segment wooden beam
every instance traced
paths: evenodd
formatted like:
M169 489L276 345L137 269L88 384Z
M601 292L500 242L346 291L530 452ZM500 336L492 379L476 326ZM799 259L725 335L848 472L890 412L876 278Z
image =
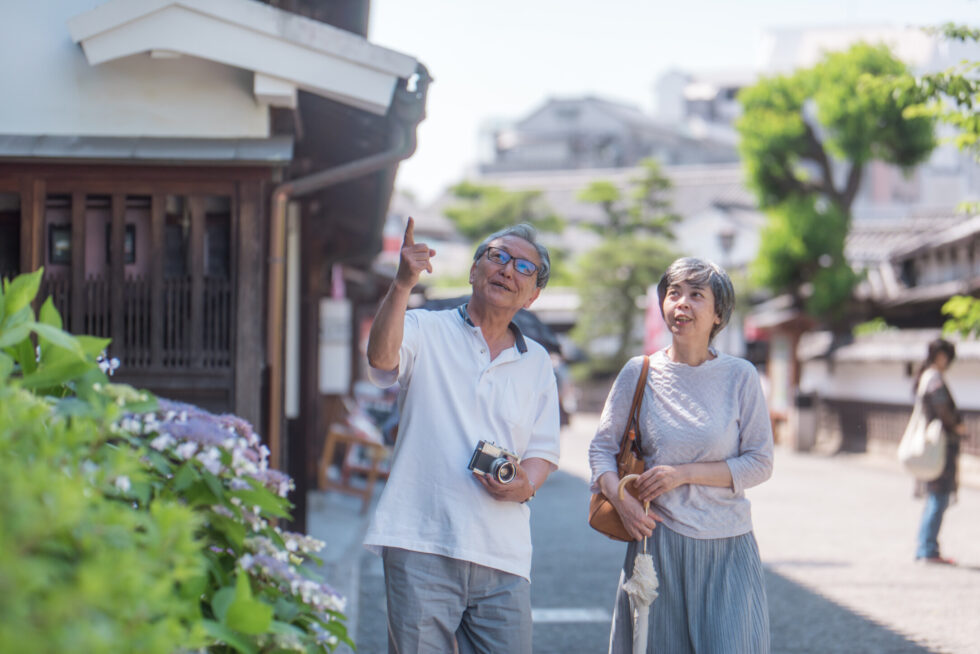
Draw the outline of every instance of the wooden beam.
M124 313L125 307L124 297L125 291L125 225L126 195L119 193L114 193L111 198L110 257L109 273L110 277L110 333L112 340L111 348L114 357L122 359L125 347L125 339L124 335L125 325Z
M233 262L232 273L236 297L233 329L235 333L234 366L235 385L234 396L235 413L248 421L258 430L262 430L261 399L262 368L264 360L264 312L263 301L264 273L262 228L264 206L260 183L243 183L238 186L237 196L232 208L237 210L232 219L233 249Z
M85 292L86 264L86 193L79 191L72 193L71 204L71 272L70 321L63 326L76 334L84 333Z
M149 194L153 187L177 185L183 187L174 192L189 193L194 188L199 193L211 193L200 189L216 187L223 184L227 190L239 181L255 181L270 180L281 166L188 166L162 165L94 164L12 163L0 162L0 180L20 178L28 168L32 176L42 178L59 187L83 184L86 188L93 187L90 193L106 194L112 187L121 188L125 185L134 184L140 188L126 186L123 190L131 195Z
M160 193L152 194L151 201L150 247L150 332L151 366L160 366L163 362L164 298L165 218L165 206L166 196Z

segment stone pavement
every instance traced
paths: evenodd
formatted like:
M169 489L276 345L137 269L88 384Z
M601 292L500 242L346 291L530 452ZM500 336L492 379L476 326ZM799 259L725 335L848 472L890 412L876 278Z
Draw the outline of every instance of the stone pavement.
M962 487L958 502L948 510L940 536L943 553L960 562L954 567L915 564L913 560L914 543L922 501L911 498L912 483L891 460L859 455L817 456L777 449L774 475L770 481L747 492L753 504L755 530L767 572L774 653L819 654L862 652L889 654L967 653L980 651L980 499L980 488ZM360 500L336 494L312 493L310 500L310 533L327 543L324 569L328 580L348 597L348 631L358 633L358 573L363 549L360 544L367 520L358 513ZM580 413L563 433L561 470L573 475L588 478L587 447L599 416Z
M915 564L914 543L923 501L912 498L912 482L890 457L859 455L818 456L777 448L773 476L769 481L746 492L753 505L753 523L767 575L774 653L842 654L851 652L882 654L942 652L952 654L980 652L980 515L980 489L975 485L961 487L958 502L948 509L939 538L944 555L958 560L956 567ZM574 429L563 434L562 470L588 478L587 446L598 417L594 415L576 415Z
M324 580L347 599L346 613L348 634L353 637L357 632L358 622L359 574L362 555L370 556L363 547L362 543L373 505L367 514L360 514L362 498L336 492L310 491L308 498L308 514L307 521L309 534L325 543L325 547L318 555L324 563L317 568ZM383 485L379 484L375 495L375 503ZM345 646L336 651L343 653L352 651Z

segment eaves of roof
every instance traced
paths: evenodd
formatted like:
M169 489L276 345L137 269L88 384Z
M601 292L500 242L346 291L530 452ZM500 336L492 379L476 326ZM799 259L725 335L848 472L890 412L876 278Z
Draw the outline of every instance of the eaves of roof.
M293 154L293 139L288 136L277 136L265 139L255 138L208 139L194 138L102 137L53 135L0 135L0 158L10 160L39 158L77 162L124 161L143 163L159 162L176 163L216 163L250 165L284 165L291 161Z
M68 20L68 28L74 42L81 44L89 63L94 65L142 53L166 57L191 56L255 72L255 94L258 101L281 106L295 107L297 88L378 114L386 114L398 79L412 77L419 64L414 58L373 44L359 35L251 0L111 0Z

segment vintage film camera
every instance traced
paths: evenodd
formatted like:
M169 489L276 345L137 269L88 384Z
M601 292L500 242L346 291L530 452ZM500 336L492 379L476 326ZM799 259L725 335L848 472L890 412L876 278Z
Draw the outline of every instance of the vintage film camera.
M480 474L489 475L502 484L509 484L516 476L516 466L517 456L512 453L497 446L491 442L480 440L476 447L468 466L469 469Z

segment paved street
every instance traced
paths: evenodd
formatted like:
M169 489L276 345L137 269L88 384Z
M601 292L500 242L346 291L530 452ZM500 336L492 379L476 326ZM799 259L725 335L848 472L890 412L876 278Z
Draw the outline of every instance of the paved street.
M911 498L911 482L889 464L873 463L862 457L816 457L777 450L776 472L770 482L751 491L757 536L767 571L774 652L792 654L975 652L980 641L980 563L980 491L964 488L959 503L949 509L940 539L945 553L961 562L956 568L917 565L912 561L913 543L921 503ZM534 649L537 654L606 651L609 619L624 547L595 533L585 524L588 498L586 449L598 416L576 415L573 426L564 433L562 467L535 497L532 516L535 548L533 568L532 601L535 622ZM380 560L370 555L362 556L357 641L361 653L385 652L384 599Z

